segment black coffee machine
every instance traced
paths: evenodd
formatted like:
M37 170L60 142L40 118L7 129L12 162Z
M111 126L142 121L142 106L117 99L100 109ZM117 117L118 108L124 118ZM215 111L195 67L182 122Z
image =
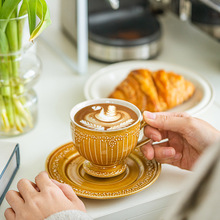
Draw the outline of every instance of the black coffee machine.
M149 59L157 56L161 48L161 27L159 22L156 17L151 12L148 1L144 0L90 0L88 3L88 10L89 40L89 56L100 61L109 62L113 62L136 59Z
M89 32L88 41L88 49L90 57L99 61L111 63L125 60L142 59L150 59L157 56L161 50L162 42L162 29L157 15L169 10L177 15L182 20L188 21L194 25L198 26L202 30L208 33L213 37L218 40L220 39L220 0L88 0L88 28ZM77 29L76 20L76 8L77 0L62 0L61 9L61 19L64 32L76 42L77 41L76 36Z
M88 42L89 56L92 58L103 62L112 63L125 60L142 59L149 59L157 56L161 49L161 40L162 32L160 23L155 15L151 12L149 2L146 0L88 0ZM77 1L67 0L63 0L62 5L65 9L62 14L62 23L64 32L71 36L72 39L76 40L76 35L72 30L67 27L68 20L67 17L70 13L70 5L75 2L73 6L76 8Z

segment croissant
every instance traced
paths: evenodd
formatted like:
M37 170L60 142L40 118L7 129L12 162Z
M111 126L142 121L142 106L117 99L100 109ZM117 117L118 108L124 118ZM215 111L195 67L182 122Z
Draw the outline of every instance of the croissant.
M113 98L125 100L130 102L137 106L142 112L146 110L153 112L165 111L174 107L182 103L190 98L193 94L195 90L194 86L191 82L186 80L183 76L176 74L172 72L165 72L164 70L160 70L153 72L147 69L138 69L130 72L126 78L121 82L109 96L109 98Z

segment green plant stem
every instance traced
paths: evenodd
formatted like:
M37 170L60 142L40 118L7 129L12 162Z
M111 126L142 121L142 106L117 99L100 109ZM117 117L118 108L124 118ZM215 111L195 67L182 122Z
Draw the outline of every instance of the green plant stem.
M10 62L8 62L8 57L7 55L9 51L9 47L8 40L6 34L2 31L0 29L0 54L2 54L1 59L1 63L0 68L1 74L0 78L2 83L1 88L2 103L3 102L4 102L2 105L1 112L4 116L4 121L8 121L9 121L10 126L13 126L14 124L14 120L13 107L11 97L10 77L10 73L11 69ZM7 115L7 120L6 119L6 117ZM5 111L6 112L6 116L5 113Z
M14 94L22 94L24 91L24 87L20 80L19 71L19 60L18 62L19 55L7 55L2 56L1 65L1 79L3 83L1 87L1 93L2 97L1 98L2 106L1 110L2 120L5 127L4 130L8 130L8 122L11 128L16 128L18 131L23 132L22 125L26 125L23 118L25 118L28 122L29 126L32 126L32 120L31 115L23 106L25 103L22 104L20 99ZM11 20L8 24L6 28L6 36L2 33L2 39L4 39L4 43L8 45L7 47L3 47L4 53L6 55L8 51L13 54L13 53L18 52L18 44L19 40L18 35L18 26L16 20ZM15 11L11 17L16 17L16 13Z
M2 124L2 129L6 131L7 133L10 129L10 125L7 115L7 113L4 101L1 95L0 96L0 112Z
M24 19L16 19L17 17L21 17L28 13L29 28L30 32L30 41L32 41L51 23L49 11L45 0L0 0L0 121L1 129L5 131L16 128L18 132L22 132L26 126L33 127L33 119L30 111L28 107L26 107L26 101L23 95L25 90L23 82L20 75L20 55L21 53L24 24ZM21 1L22 3L18 14L18 5ZM40 20L36 26L36 15Z
M15 104L16 108L21 115L22 116L25 118L27 122L30 127L34 127L33 126L32 118L28 111L26 111L26 110L19 99L15 96L17 95L13 95L13 99L15 100L13 100Z
M13 20L8 23L6 30L7 40L8 38L9 49L11 53L14 53L18 51L18 34L17 21L15 20ZM18 78L18 67L17 56L15 55L11 56L10 57L12 61L12 74L11 76L16 78L17 76ZM12 18L14 18L16 17L16 13L15 11L12 15Z
M10 56L11 60L12 66L11 83L10 81L12 89L13 87L12 97L13 95L12 101L14 105L15 124L16 128L21 132L23 131L22 127L21 118L25 118L27 121L29 126L31 127L33 126L31 114L23 107L25 105L19 97L20 94L23 94L24 90L24 86L22 82L20 81L19 70L19 56L21 55ZM18 26L17 21L13 21L9 22L6 30L7 32L7 36L9 43L9 47L11 52L17 52L19 47L19 39L21 39L21 37L19 37ZM15 11L12 17L16 16ZM19 95L17 97L16 93L17 94Z

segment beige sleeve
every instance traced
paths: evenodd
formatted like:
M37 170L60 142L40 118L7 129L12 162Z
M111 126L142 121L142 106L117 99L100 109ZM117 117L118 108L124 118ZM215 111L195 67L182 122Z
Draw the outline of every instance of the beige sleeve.
M54 214L46 218L45 220L74 220L72 219L77 220L92 220L92 219L87 213L77 210L65 210L67 211L62 211Z

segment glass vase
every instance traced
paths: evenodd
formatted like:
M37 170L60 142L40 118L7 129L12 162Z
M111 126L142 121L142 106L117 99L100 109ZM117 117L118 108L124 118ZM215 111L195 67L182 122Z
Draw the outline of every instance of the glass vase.
M0 19L0 39L1 37L0 46L0 137L11 136L22 134L32 129L36 123L37 117L37 96L33 88L40 75L41 69L41 63L38 57L34 53L30 52L32 43L28 41L29 36L28 27L28 21L27 16L22 16L24 17L13 18L6 22L4 19Z

